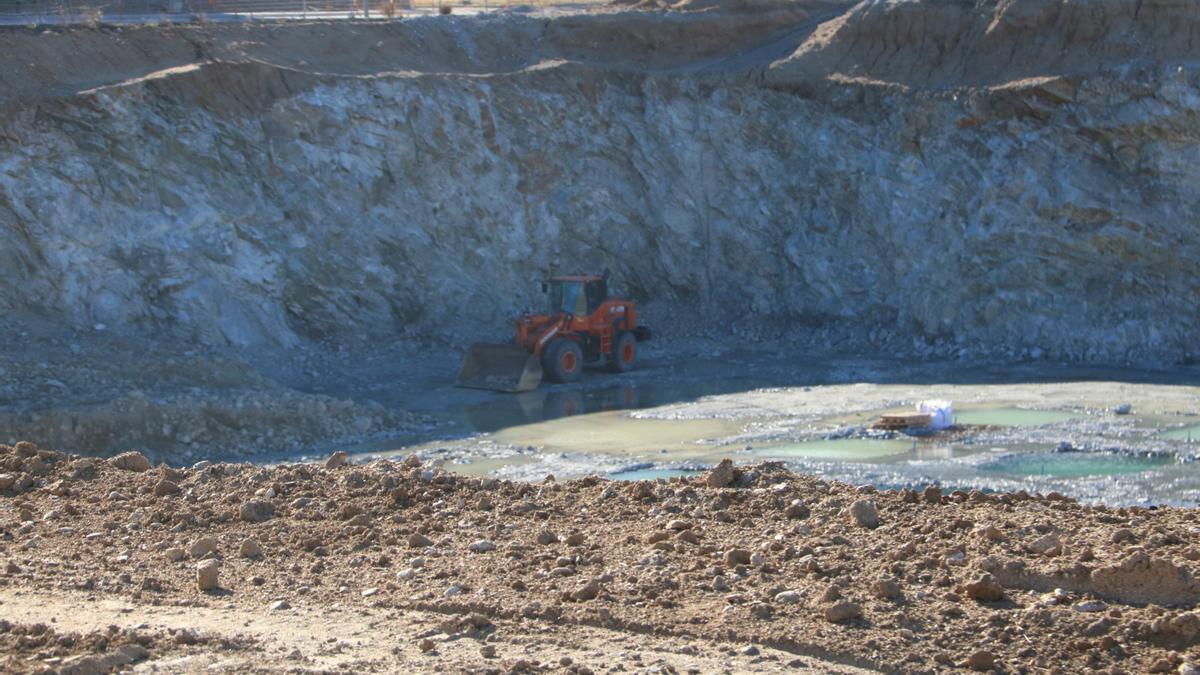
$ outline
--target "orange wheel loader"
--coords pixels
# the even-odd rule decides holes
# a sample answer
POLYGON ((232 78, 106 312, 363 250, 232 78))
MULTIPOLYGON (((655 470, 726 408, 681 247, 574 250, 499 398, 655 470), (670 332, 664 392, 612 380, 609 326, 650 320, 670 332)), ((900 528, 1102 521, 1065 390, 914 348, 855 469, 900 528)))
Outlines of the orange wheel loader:
POLYGON ((471 347, 462 365, 456 382, 458 386, 508 392, 520 392, 535 389, 544 377, 556 382, 572 382, 578 379, 585 364, 605 364, 614 372, 627 372, 633 368, 637 359, 639 343, 648 341, 652 334, 648 327, 638 325, 636 303, 608 296, 608 271, 601 275, 584 274, 553 276, 542 284, 543 291, 548 294, 550 311, 545 314, 525 313, 517 319, 515 341, 505 344, 477 343, 471 347))

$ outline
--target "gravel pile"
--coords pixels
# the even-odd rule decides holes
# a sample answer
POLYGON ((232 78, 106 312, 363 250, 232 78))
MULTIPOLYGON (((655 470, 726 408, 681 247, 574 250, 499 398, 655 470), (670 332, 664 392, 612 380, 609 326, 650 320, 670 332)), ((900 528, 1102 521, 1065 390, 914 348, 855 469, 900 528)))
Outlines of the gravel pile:
POLYGON ((333 605, 435 611, 449 618, 437 633, 392 637, 419 646, 435 666, 440 647, 449 640, 478 639, 483 666, 599 672, 637 665, 618 658, 568 664, 507 661, 499 623, 515 619, 693 639, 711 649, 772 649, 875 668, 927 673, 952 667, 1005 672, 1187 672, 1200 662, 1200 579, 1199 523, 1194 510, 1089 507, 1058 495, 884 492, 796 475, 769 463, 746 468, 723 465, 700 477, 620 484, 596 478, 534 484, 459 477, 416 461, 287 465, 201 464, 191 468, 154 467, 134 452, 106 460, 57 453, 21 443, 0 448, 0 588, 79 590, 145 604, 199 607, 234 605, 266 613, 333 605))

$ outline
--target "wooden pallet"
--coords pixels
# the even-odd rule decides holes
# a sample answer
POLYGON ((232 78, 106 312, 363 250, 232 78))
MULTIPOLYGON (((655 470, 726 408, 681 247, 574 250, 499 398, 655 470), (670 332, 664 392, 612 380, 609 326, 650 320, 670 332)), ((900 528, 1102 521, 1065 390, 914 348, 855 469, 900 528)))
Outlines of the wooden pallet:
POLYGON ((932 421, 932 416, 927 413, 895 413, 882 415, 875 427, 880 429, 893 430, 907 429, 913 427, 929 427, 932 421))

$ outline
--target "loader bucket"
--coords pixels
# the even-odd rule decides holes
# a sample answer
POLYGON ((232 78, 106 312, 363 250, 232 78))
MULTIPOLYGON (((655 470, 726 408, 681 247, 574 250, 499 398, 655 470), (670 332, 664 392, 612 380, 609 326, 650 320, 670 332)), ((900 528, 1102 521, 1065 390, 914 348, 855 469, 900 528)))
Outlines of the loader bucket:
POLYGON ((543 371, 539 359, 517 344, 505 344, 475 343, 469 350, 460 369, 456 382, 457 386, 506 392, 522 392, 537 388, 541 382, 543 371))

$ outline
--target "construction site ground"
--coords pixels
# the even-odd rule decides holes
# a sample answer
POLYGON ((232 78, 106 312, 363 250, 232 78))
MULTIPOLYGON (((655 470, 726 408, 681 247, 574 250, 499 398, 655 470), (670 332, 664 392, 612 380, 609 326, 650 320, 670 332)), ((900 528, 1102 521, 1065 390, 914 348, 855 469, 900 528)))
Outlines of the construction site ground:
POLYGON ((1147 672, 1197 663, 1198 616, 1188 609, 1200 596, 1194 510, 1086 507, 1064 497, 876 490, 799 476, 770 464, 736 469, 727 463, 692 479, 626 483, 592 479, 532 484, 459 477, 416 461, 290 465, 213 464, 189 469, 154 467, 136 453, 100 460, 44 451, 25 443, 0 448, 4 468, 0 591, 7 671, 84 668, 86 659, 125 659, 139 669, 272 671, 437 670, 596 672, 829 671, 892 670, 931 672, 960 667, 1018 672, 1147 672))

